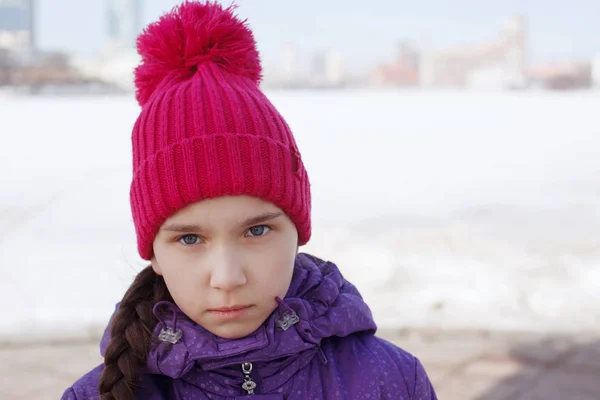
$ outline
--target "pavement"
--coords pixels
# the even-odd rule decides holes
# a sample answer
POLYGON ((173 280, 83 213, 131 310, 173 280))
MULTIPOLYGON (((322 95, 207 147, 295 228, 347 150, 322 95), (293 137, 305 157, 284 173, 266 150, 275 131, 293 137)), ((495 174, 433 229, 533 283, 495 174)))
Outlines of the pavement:
MULTIPOLYGON (((404 331, 400 332, 380 332, 382 336, 418 357, 424 365, 441 400, 511 400, 515 399, 534 400, 600 400, 600 336, 583 335, 569 336, 459 332, 428 332, 404 331)), ((33 400, 60 399, 61 393, 83 374, 102 362, 98 352, 97 341, 84 340, 65 343, 0 344, 0 399, 33 400)))

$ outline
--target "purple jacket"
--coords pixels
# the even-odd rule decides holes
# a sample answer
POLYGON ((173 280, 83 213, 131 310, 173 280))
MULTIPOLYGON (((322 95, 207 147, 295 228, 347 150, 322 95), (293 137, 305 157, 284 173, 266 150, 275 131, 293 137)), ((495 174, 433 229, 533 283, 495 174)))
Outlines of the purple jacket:
MULTIPOLYGON (((210 333, 186 317, 176 306, 169 303, 171 309, 157 315, 165 324, 158 323, 154 334, 159 335, 162 330, 174 326, 173 310, 177 315, 176 329, 181 329, 182 337, 177 343, 161 342, 150 349, 146 368, 143 372, 137 394, 137 399, 192 399, 231 400, 251 397, 257 400, 356 399, 437 400, 436 395, 422 365, 416 358, 392 344, 374 335, 376 327, 370 310, 355 287, 343 278, 337 267, 332 263, 319 260, 307 254, 298 254, 291 286, 285 298, 274 312, 257 331, 247 337, 235 340, 225 340, 210 333)), ((64 393, 62 400, 98 399, 98 383, 103 366, 100 365, 80 379, 64 393)), ((108 341, 106 332, 101 345, 102 354, 108 341)))

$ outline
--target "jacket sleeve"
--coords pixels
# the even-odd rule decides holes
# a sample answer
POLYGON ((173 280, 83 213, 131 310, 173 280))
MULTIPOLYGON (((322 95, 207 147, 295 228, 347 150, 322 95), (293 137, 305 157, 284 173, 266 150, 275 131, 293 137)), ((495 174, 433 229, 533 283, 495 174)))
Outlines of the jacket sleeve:
POLYGON ((417 400, 437 400, 437 396, 429 378, 423 366, 419 360, 415 357, 415 384, 412 396, 412 399, 417 400))
POLYGON ((99 399, 99 384, 100 378, 104 365, 101 364, 87 373, 80 378, 69 388, 65 391, 60 400, 84 400, 99 399))
POLYGON ((68 388, 64 393, 61 398, 61 400, 78 400, 73 388, 68 388))
POLYGON ((382 380, 380 400, 404 399, 413 400, 437 400, 437 397, 429 378, 422 364, 419 359, 388 341, 375 337, 374 339, 383 351, 379 353, 378 359, 382 362, 385 367, 379 374, 388 378, 382 380))

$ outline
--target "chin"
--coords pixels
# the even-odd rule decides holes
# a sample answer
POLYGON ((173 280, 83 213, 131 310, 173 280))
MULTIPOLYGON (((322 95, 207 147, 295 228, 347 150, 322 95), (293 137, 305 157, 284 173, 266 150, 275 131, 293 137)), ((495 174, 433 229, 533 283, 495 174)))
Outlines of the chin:
POLYGON ((235 324, 231 324, 228 326, 218 326, 208 330, 215 335, 220 337, 224 339, 240 339, 245 337, 251 334, 257 330, 260 325, 256 327, 252 327, 242 326, 235 324))
POLYGON ((244 338, 244 337, 249 335, 249 333, 242 333, 231 331, 227 331, 223 332, 213 332, 215 335, 223 339, 233 340, 238 339, 244 338))

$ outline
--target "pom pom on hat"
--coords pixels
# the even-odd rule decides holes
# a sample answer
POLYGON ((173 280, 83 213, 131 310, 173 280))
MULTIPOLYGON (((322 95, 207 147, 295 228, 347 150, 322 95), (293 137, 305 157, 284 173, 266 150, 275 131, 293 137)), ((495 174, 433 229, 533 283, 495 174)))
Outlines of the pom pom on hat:
POLYGON ((143 61, 135 70, 136 97, 141 107, 147 102, 160 84, 168 77, 181 81, 191 78, 202 63, 211 61, 230 73, 246 77, 258 85, 262 77, 262 70, 255 40, 245 20, 238 19, 233 12, 237 6, 224 8, 217 3, 209 1, 204 2, 186 1, 161 17, 158 21, 149 25, 137 38, 137 49, 143 61))

